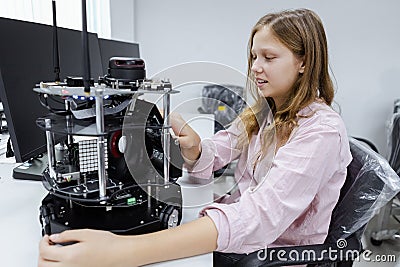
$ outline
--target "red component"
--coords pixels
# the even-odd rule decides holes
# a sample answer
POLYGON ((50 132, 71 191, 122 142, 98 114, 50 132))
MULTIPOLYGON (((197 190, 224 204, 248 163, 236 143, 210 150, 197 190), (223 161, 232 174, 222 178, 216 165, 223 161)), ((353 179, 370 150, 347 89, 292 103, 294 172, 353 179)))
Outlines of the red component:
POLYGON ((122 135, 122 130, 119 130, 111 134, 111 136, 109 144, 109 148, 111 153, 114 158, 119 158, 123 155, 122 154, 119 150, 118 145, 118 143, 122 135))

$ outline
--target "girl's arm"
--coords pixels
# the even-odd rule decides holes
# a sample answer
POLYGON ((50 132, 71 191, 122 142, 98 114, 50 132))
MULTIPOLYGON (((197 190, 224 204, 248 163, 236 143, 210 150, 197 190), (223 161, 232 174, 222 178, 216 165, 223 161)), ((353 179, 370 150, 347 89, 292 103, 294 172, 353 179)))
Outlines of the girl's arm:
POLYGON ((52 266, 100 266, 138 266, 156 262, 187 257, 211 252, 215 250, 217 246, 217 239, 218 233, 212 220, 207 215, 192 222, 170 229, 148 234, 135 236, 118 236, 105 231, 87 230, 73 230, 43 238, 40 244, 40 248, 39 267, 52 266), (78 242, 74 244, 65 246, 56 246, 51 243, 55 243, 72 242, 70 241, 78 242))

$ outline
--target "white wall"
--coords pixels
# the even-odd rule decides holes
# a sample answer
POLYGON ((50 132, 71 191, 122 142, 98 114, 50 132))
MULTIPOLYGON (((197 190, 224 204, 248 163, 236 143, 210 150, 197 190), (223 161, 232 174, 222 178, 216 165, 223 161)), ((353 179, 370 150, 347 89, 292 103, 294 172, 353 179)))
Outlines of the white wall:
POLYGON ((135 41, 134 28, 135 1, 129 0, 110 0, 110 5, 111 27, 111 38, 117 40, 131 42, 135 41))
MULTIPOLYGON (((170 66, 181 63, 200 60, 216 62, 228 65, 244 73, 246 72, 246 48, 250 29, 259 17, 269 12, 289 8, 305 7, 312 9, 318 13, 324 22, 328 37, 331 66, 337 82, 337 91, 336 100, 341 108, 341 112, 350 135, 366 137, 375 143, 384 155, 386 151, 386 124, 392 111, 393 100, 400 97, 400 87, 397 82, 400 75, 400 15, 400 2, 396 0, 341 0, 331 1, 309 0, 248 0, 244 1, 220 0, 206 0, 198 1, 176 0, 163 1, 159 0, 135 0, 134 18, 135 40, 140 44, 141 56, 146 61, 148 77, 170 66)), ((131 26, 123 24, 118 26, 118 31, 131 31, 131 26)))

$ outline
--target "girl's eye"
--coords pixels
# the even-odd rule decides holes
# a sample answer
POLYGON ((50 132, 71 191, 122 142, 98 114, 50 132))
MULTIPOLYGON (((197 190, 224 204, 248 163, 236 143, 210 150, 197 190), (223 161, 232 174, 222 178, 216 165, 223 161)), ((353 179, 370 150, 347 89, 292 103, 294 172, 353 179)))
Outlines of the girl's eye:
POLYGON ((276 57, 265 57, 268 61, 269 59, 269 61, 274 59, 276 57))

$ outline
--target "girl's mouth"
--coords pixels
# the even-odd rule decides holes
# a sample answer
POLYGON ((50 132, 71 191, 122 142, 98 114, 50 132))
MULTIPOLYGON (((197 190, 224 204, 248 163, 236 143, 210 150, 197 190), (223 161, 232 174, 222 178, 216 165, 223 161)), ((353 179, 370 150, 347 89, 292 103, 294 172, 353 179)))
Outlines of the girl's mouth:
POLYGON ((262 86, 267 83, 269 82, 266 80, 260 79, 256 79, 256 82, 258 87, 262 86))

